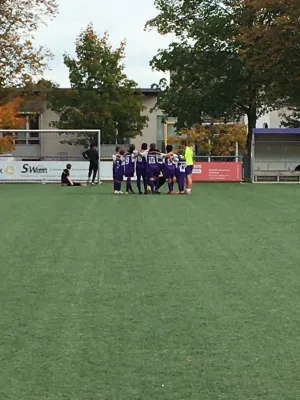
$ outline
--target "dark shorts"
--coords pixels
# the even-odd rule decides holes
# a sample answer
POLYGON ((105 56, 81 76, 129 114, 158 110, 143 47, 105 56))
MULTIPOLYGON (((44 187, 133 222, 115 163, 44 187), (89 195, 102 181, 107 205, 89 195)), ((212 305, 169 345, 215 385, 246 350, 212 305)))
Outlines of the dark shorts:
POLYGON ((175 165, 172 169, 172 167, 170 168, 164 167, 163 170, 163 175, 166 179, 170 178, 174 178, 175 176, 175 165))
POLYGON ((113 166, 113 178, 115 178, 117 170, 117 168, 114 164, 113 166))
POLYGON ((124 175, 117 172, 116 173, 114 177, 114 180, 120 182, 122 182, 124 177, 124 175))
POLYGON ((164 171, 164 172, 163 176, 167 179, 172 178, 172 180, 175 176, 175 172, 168 171, 164 171))
POLYGON ((126 174, 125 172, 125 177, 128 178, 133 178, 134 176, 134 172, 127 172, 126 174))
POLYGON ((147 174, 148 178, 158 178, 160 174, 160 170, 159 168, 155 169, 150 169, 150 167, 147 171, 147 174))
POLYGON ((147 170, 144 168, 136 168, 136 175, 139 176, 146 176, 147 174, 147 170))
POLYGON ((117 181, 122 182, 124 178, 124 168, 117 168, 115 171, 114 176, 114 180, 117 181))
POLYGON ((192 174, 193 170, 193 165, 188 165, 190 166, 186 166, 186 176, 187 176, 191 174, 192 174))

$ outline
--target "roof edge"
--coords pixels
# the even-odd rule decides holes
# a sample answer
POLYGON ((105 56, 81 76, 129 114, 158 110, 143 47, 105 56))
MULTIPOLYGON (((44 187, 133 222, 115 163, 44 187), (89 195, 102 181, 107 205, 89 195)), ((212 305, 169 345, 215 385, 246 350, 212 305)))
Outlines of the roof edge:
POLYGON ((300 134, 300 129, 292 128, 257 128, 253 129, 253 134, 300 134))

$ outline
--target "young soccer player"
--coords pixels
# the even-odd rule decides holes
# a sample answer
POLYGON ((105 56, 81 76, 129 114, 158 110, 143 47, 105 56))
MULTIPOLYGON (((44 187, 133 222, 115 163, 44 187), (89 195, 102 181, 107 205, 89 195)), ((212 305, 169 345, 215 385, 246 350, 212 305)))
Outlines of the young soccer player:
POLYGON ((131 144, 126 154, 125 155, 125 177, 127 178, 126 187, 126 194, 135 194, 132 188, 131 181, 131 180, 134 176, 135 172, 135 166, 136 156, 135 145, 131 144))
POLYGON ((141 147, 141 149, 137 155, 136 162, 136 164, 137 186, 139 194, 143 194, 142 190, 141 189, 141 179, 143 179, 144 190, 144 194, 147 194, 147 146, 148 148, 147 143, 143 143, 141 147))
POLYGON ((70 173, 72 166, 71 164, 67 164, 65 169, 63 171, 61 175, 61 182, 62 186, 86 186, 86 184, 78 183, 74 182, 71 178, 70 173))
POLYGON ((184 151, 184 156, 186 163, 186 193, 190 195, 192 191, 192 183, 193 185, 192 175, 194 162, 193 159, 193 149, 190 145, 189 147, 188 144, 186 140, 182 140, 181 142, 181 146, 184 151))
POLYGON ((186 173, 186 162, 183 155, 183 150, 179 150, 178 156, 176 162, 177 160, 176 171, 176 177, 178 185, 178 194, 185 194, 184 187, 185 189, 186 173))
POLYGON ((124 149, 120 149, 118 153, 117 155, 116 153, 116 158, 115 162, 116 164, 114 180, 114 194, 123 194, 122 190, 121 192, 121 187, 124 175, 125 159, 124 155, 125 157, 126 152, 124 149))
POLYGON ((164 155, 163 162, 163 174, 167 181, 168 179, 168 190, 169 188, 168 194, 173 194, 173 190, 175 173, 176 166, 175 164, 173 150, 173 146, 171 145, 167 145, 166 148, 166 154, 164 155))
POLYGON ((150 146, 150 147, 149 151, 147 155, 147 175, 151 189, 152 194, 156 193, 157 194, 161 193, 158 191, 159 186, 159 182, 160 168, 158 158, 161 154, 156 148, 156 146, 153 142, 150 146))
POLYGON ((82 153, 84 159, 88 160, 90 164, 89 165, 88 179, 87 182, 88 184, 92 175, 92 185, 95 185, 95 180, 97 175, 98 169, 99 155, 96 144, 92 143, 90 146, 90 149, 87 150, 82 153))

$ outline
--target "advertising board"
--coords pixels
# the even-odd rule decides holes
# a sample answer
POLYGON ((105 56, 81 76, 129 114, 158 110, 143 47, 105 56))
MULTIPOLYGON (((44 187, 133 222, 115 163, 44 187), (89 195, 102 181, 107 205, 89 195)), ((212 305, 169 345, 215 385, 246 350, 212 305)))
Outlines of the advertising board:
POLYGON ((193 181, 197 182, 240 182, 242 179, 242 162, 196 162, 194 166, 193 173, 193 181))

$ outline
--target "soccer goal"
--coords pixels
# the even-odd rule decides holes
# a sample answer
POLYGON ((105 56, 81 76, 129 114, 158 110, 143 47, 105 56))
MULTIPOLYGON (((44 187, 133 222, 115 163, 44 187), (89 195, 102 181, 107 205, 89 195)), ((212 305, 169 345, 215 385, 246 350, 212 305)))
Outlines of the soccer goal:
POLYGON ((101 161, 101 130, 70 130, 48 129, 42 130, 38 129, 20 130, 6 130, 2 129, 0 132, 0 137, 9 137, 13 145, 11 151, 0 155, 0 182, 26 182, 30 183, 39 182, 59 182, 61 178, 61 173, 67 164, 71 164, 72 168, 71 175, 74 180, 81 181, 86 181, 88 177, 89 162, 83 158, 82 154, 91 144, 95 144, 98 148, 99 156, 98 166, 97 183, 100 184, 102 178, 107 179, 107 173, 103 168, 103 163, 101 161))

